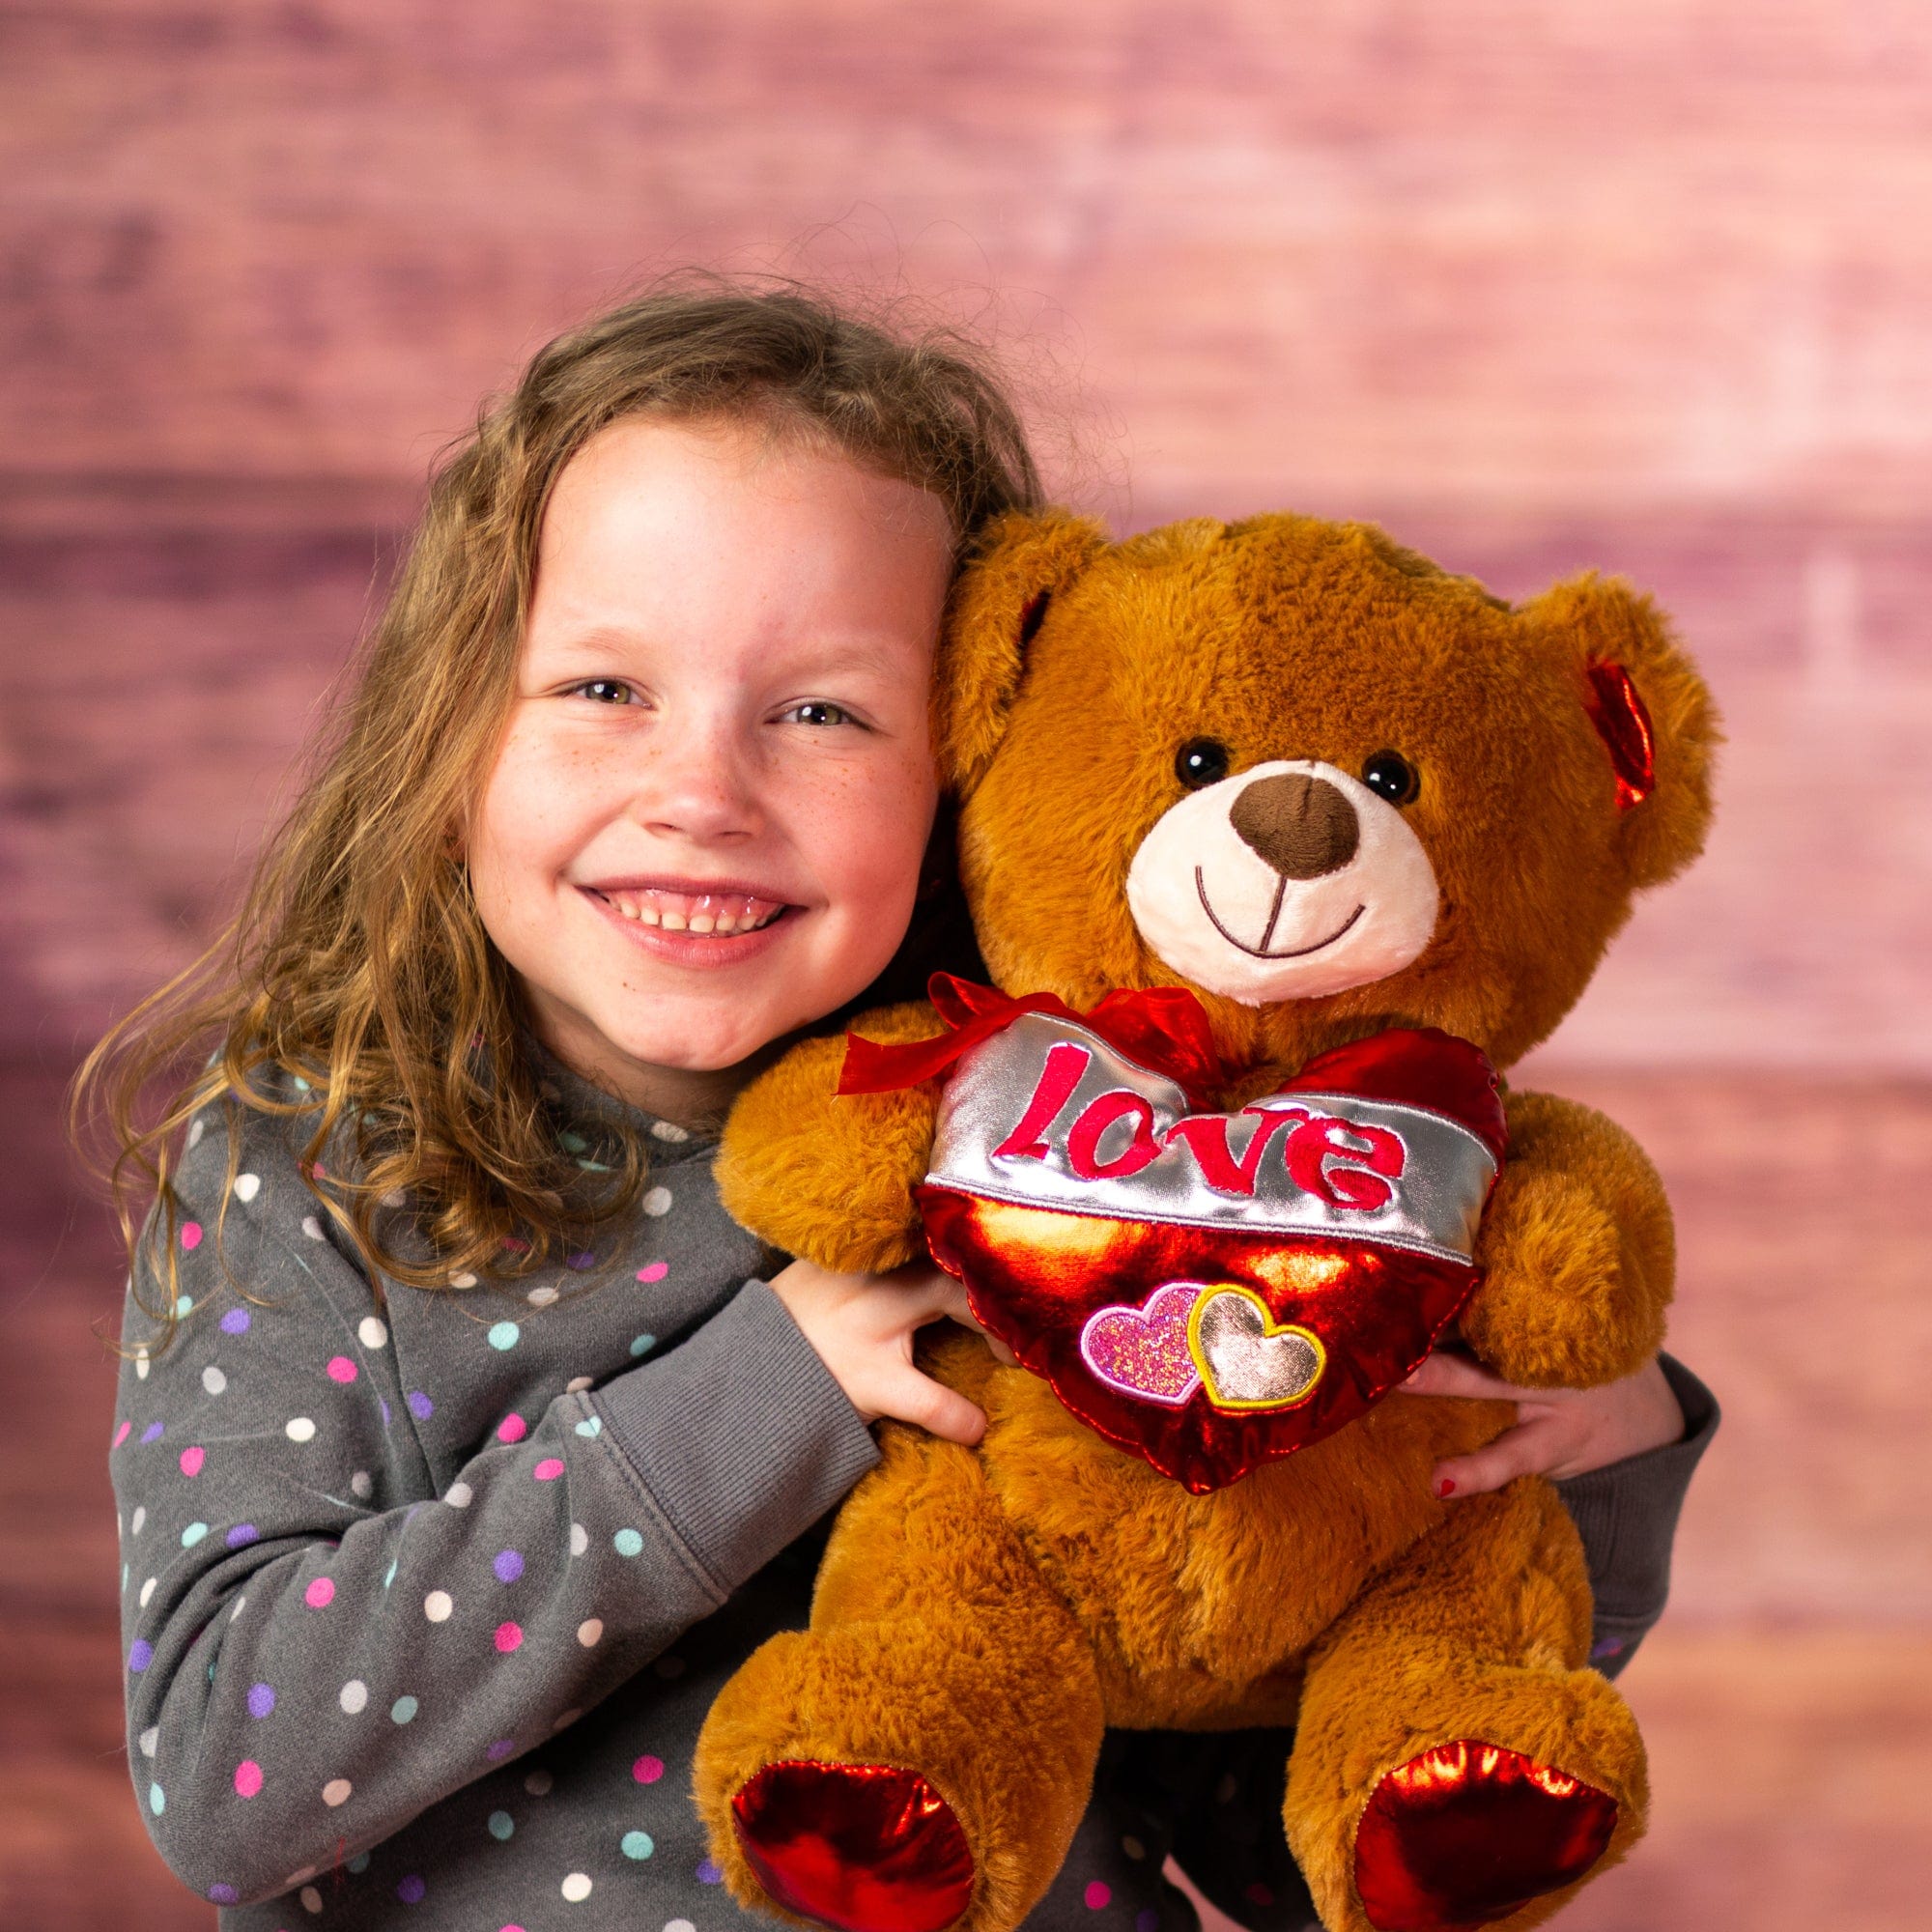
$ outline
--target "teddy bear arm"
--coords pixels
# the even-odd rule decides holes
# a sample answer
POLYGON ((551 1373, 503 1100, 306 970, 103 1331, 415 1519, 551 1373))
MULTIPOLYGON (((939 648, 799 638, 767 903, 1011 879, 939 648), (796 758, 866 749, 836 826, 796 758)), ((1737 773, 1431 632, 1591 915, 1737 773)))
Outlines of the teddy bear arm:
MULTIPOLYGON (((721 1198, 733 1218, 781 1251, 840 1272, 885 1272, 920 1253, 920 1219, 914 1191, 927 1170, 937 1115, 937 1088, 931 1083, 880 1094, 838 1094, 846 1042, 839 1037, 803 1041, 749 1086, 732 1108, 715 1168, 721 1198)), ((876 1041, 896 1042, 933 1037, 944 1030, 930 1007, 919 1003, 878 1010, 855 1021, 854 1030, 876 1041)))
POLYGON ((1507 1379, 1527 1386, 1594 1386, 1632 1375, 1660 1348, 1674 1277, 1674 1236, 1670 1209, 1656 1170, 1632 1136, 1605 1117, 1573 1100, 1520 1091, 1506 1097, 1510 1141, 1507 1161, 1487 1208, 1476 1253, 1486 1279, 1462 1318, 1462 1334, 1478 1354, 1507 1379))

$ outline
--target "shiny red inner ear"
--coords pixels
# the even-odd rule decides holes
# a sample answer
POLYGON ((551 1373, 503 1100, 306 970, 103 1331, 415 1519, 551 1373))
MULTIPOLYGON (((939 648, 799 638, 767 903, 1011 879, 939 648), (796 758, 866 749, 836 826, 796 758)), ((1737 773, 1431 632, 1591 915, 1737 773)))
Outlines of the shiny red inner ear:
POLYGON ((1654 735, 1649 714, 1626 668, 1618 663, 1604 661, 1586 666, 1588 685, 1586 703, 1592 722, 1608 750, 1616 777, 1618 809, 1625 810, 1642 802, 1655 787, 1654 735))

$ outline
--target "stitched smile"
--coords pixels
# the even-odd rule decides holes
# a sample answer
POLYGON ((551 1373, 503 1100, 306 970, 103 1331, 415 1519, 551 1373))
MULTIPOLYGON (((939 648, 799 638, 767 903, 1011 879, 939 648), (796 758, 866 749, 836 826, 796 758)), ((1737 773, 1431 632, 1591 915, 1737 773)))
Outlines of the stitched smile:
MULTIPOLYGON (((1197 866, 1195 872, 1198 896, 1205 912, 1217 932, 1232 945, 1250 956, 1271 960, 1280 960, 1305 956, 1333 944, 1350 930, 1366 910, 1366 903, 1360 904, 1337 930, 1321 941, 1308 947, 1273 952, 1246 945, 1228 929, 1216 916, 1206 893, 1203 868, 1197 866)), ((1268 921, 1268 933, 1272 931, 1281 895, 1278 888, 1275 910, 1268 921)))

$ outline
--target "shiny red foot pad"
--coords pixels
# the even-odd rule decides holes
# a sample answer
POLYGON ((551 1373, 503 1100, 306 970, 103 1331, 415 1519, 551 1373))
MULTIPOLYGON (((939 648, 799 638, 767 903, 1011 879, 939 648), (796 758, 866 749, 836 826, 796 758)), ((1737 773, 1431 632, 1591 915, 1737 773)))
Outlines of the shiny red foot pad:
POLYGON ((1355 1884, 1368 1918, 1378 1932, 1440 1932, 1488 1924, 1581 1877, 1604 1852, 1619 1810, 1614 1800, 1599 1789, 1505 1747, 1467 1739, 1435 1747, 1383 1776, 1372 1796, 1355 1837, 1355 1884))
POLYGON ((963 1832, 952 1810, 921 1774, 898 1767, 789 1761, 767 1765, 737 1792, 732 1802, 734 1821, 744 1854, 763 1887, 780 1905, 842 1932, 941 1932, 964 1912, 972 1891, 975 1867, 963 1832))

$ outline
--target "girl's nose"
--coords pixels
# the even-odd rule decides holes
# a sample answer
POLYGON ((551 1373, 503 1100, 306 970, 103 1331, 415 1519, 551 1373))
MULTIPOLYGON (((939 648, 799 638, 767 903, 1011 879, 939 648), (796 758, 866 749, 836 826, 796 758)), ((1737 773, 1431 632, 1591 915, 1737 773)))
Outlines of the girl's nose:
POLYGON ((764 814, 752 750, 729 725, 690 719, 668 724, 656 734, 639 774, 630 814, 648 830, 705 842, 753 838, 763 829, 764 814))

